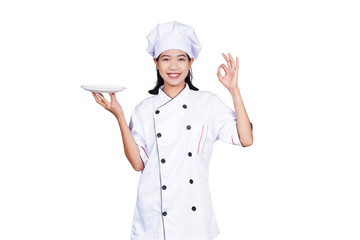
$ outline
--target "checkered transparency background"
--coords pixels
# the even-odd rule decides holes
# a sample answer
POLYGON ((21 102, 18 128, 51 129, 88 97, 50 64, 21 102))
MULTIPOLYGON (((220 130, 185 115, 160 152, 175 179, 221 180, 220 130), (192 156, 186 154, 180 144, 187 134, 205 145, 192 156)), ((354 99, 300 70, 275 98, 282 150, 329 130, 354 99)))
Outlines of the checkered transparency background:
POLYGON ((156 24, 175 20, 194 27, 203 48, 193 66, 193 84, 201 90, 214 92, 234 110, 231 96, 216 77, 217 66, 225 62, 220 53, 230 53, 240 59, 239 88, 250 120, 254 125, 254 144, 247 148, 236 147, 222 142, 215 143, 210 166, 210 187, 215 214, 221 232, 217 240, 239 239, 248 240, 274 239, 279 240, 360 239, 359 150, 359 98, 357 83, 360 79, 359 69, 360 63, 359 8, 356 1, 227 1, 38 1, 5 1, 0 2, 0 78, 1 82, 0 167, 0 239, 8 240, 19 239, 56 240, 129 239, 140 172, 134 171, 125 156, 119 127, 113 115, 96 103, 91 93, 81 89, 79 85, 94 84, 112 84, 128 87, 125 91, 116 94, 128 122, 134 106, 147 96, 156 81, 155 65, 146 50, 147 44, 146 36, 156 24))

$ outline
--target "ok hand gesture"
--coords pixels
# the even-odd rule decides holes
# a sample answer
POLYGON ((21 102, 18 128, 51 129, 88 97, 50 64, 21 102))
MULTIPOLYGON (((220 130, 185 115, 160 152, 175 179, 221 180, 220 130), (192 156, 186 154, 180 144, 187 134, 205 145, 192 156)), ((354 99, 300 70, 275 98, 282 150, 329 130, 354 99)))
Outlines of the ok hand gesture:
POLYGON ((218 77, 220 82, 231 92, 237 88, 238 86, 238 79, 239 61, 237 56, 236 59, 236 65, 233 58, 229 52, 228 56, 226 56, 223 52, 222 55, 225 59, 227 63, 228 67, 224 64, 222 64, 218 67, 217 74, 218 77), (224 71, 226 76, 222 76, 220 69, 222 68, 224 71))

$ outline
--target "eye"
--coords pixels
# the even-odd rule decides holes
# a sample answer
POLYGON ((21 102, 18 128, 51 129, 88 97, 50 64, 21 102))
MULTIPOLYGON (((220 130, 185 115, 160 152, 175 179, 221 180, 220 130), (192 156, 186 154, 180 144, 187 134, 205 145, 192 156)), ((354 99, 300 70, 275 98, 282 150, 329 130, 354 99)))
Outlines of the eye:
POLYGON ((184 58, 180 58, 179 61, 186 61, 186 59, 184 58))
POLYGON ((163 58, 162 61, 169 61, 169 58, 163 58))

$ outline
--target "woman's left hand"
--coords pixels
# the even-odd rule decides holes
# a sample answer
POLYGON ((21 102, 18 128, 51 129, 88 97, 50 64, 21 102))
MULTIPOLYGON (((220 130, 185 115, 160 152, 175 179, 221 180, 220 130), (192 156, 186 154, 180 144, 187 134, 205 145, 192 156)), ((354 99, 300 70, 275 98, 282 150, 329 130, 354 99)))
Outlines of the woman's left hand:
POLYGON ((237 88, 238 86, 238 79, 239 61, 237 56, 236 59, 236 65, 233 58, 230 53, 228 55, 230 56, 226 56, 223 52, 222 55, 225 59, 228 65, 222 64, 218 67, 217 74, 218 77, 220 82, 231 92, 237 88), (222 68, 224 71, 226 76, 222 76, 220 69, 222 68))

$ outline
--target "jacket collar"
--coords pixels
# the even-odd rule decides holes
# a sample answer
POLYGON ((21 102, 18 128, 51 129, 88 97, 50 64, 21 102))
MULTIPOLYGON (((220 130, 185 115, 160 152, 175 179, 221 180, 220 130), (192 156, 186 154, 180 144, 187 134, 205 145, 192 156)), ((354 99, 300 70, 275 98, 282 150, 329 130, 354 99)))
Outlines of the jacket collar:
POLYGON ((190 89, 187 83, 185 81, 185 87, 173 98, 172 98, 165 93, 163 89, 164 89, 164 85, 160 86, 158 94, 159 101, 158 108, 159 108, 170 103, 175 103, 183 101, 188 94, 190 90, 190 89))

